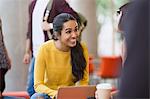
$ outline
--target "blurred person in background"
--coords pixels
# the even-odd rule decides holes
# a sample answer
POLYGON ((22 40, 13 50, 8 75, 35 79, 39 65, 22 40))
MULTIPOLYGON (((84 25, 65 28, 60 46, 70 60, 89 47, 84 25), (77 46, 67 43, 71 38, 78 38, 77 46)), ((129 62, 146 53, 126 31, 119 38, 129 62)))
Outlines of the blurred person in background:
POLYGON ((5 76, 7 72, 11 67, 11 62, 9 57, 8 54, 7 50, 5 46, 4 42, 3 38, 4 39, 2 30, 2 26, 1 17, 0 20, 0 99, 2 99, 2 94, 5 88, 5 76))
POLYGON ((23 63, 25 64, 29 64, 29 70, 27 82, 27 91, 30 96, 35 93, 35 91, 33 87, 34 84, 33 79, 34 79, 33 75, 34 67, 34 63, 35 59, 33 55, 33 50, 32 46, 33 48, 32 35, 32 14, 36 1, 37 0, 32 0, 29 5, 29 15, 28 30, 26 36, 26 44, 25 53, 23 59, 23 63))

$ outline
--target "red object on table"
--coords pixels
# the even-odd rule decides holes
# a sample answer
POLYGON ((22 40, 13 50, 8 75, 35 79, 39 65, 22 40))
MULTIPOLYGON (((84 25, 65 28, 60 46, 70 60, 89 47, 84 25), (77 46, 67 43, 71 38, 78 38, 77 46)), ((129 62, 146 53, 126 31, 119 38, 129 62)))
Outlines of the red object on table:
POLYGON ((94 67, 93 60, 93 56, 91 54, 89 57, 89 72, 91 75, 94 71, 94 67))

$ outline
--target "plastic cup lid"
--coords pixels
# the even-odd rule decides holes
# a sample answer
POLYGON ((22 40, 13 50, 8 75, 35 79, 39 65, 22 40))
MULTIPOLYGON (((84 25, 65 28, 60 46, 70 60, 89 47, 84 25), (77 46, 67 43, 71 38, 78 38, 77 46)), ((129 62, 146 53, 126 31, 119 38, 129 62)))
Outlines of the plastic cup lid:
POLYGON ((97 85, 96 88, 99 89, 112 89, 112 85, 109 83, 101 83, 97 85))

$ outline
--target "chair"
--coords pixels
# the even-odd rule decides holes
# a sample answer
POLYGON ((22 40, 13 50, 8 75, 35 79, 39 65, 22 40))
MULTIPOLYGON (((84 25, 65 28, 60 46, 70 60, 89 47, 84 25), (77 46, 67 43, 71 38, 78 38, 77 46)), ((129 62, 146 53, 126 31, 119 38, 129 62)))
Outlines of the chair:
POLYGON ((30 97, 26 91, 9 91, 7 92, 3 92, 2 95, 5 96, 17 97, 17 98, 21 97, 20 98, 30 99, 30 97))
POLYGON ((119 76, 121 67, 122 60, 120 56, 104 56, 100 58, 101 63, 100 61, 100 67, 98 71, 98 75, 102 78, 117 78, 119 76))
POLYGON ((91 55, 89 55, 89 74, 92 74, 94 71, 94 67, 93 60, 93 56, 91 55))
POLYGON ((99 71, 98 69, 97 75, 100 76, 101 82, 107 82, 111 83, 115 90, 116 88, 117 90, 118 84, 118 78, 120 74, 121 68, 122 60, 121 56, 102 56, 100 59, 99 71))

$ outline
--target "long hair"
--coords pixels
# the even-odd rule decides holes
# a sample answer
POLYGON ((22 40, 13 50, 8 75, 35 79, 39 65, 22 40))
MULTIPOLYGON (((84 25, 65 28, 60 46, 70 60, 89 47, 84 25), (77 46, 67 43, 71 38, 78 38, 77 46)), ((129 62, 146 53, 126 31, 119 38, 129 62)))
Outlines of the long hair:
MULTIPOLYGON (((76 46, 72 47, 71 48, 71 61, 72 69, 72 73, 74 76, 75 77, 74 82, 76 82, 82 79, 84 75, 84 71, 86 67, 86 63, 87 64, 83 53, 83 49, 80 43, 80 42, 77 41, 77 42, 76 46)), ((59 35, 61 35, 61 31, 63 28, 63 24, 68 21, 71 20, 76 20, 72 15, 65 13, 63 13, 58 15, 54 18, 53 25, 53 33, 52 37, 54 40, 58 40, 57 37, 59 35)))
POLYGON ((72 72, 75 77, 76 77, 75 82, 81 80, 82 79, 84 75, 84 71, 86 67, 86 63, 87 64, 83 53, 83 49, 80 43, 79 44, 78 40, 76 46, 71 48, 71 62, 73 67, 72 68, 72 72))
POLYGON ((121 11, 122 13, 122 15, 119 21, 118 28, 123 31, 124 31, 124 23, 128 20, 125 20, 125 17, 128 12, 129 6, 132 2, 129 2, 123 5, 118 9, 120 10, 116 12, 118 13, 119 15, 121 11))

